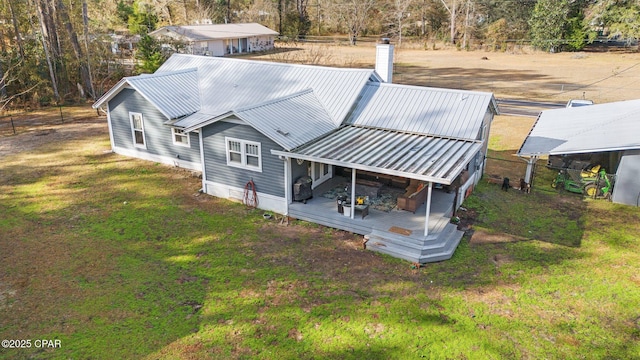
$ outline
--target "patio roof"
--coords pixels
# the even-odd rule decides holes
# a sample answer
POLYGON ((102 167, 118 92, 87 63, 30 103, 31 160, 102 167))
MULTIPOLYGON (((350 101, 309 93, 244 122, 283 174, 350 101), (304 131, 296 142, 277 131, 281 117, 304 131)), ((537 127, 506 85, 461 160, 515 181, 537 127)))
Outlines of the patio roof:
POLYGON ((390 130, 352 126, 345 126, 316 141, 288 152, 284 151, 272 150, 273 154, 288 157, 356 169, 450 185, 456 177, 463 171, 469 161, 481 148, 481 142, 453 138, 439 137, 430 135, 409 133, 390 130))

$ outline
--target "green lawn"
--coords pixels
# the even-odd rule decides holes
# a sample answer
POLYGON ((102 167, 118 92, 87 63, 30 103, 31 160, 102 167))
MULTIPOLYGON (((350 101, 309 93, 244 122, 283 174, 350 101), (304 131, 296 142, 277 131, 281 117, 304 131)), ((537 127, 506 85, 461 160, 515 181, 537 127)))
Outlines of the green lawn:
POLYGON ((476 220, 470 233, 496 234, 502 241, 479 241, 467 235, 451 260, 414 269, 406 262, 361 249, 359 236, 298 221, 288 226, 264 220, 260 211, 198 193, 201 181, 186 171, 110 154, 106 126, 98 133, 63 139, 0 159, 0 339, 59 339, 61 348, 0 349, 0 358, 111 359, 139 358, 322 359, 604 359, 640 359, 640 210, 553 192, 541 182, 529 195, 482 183, 464 205, 463 221, 476 220))

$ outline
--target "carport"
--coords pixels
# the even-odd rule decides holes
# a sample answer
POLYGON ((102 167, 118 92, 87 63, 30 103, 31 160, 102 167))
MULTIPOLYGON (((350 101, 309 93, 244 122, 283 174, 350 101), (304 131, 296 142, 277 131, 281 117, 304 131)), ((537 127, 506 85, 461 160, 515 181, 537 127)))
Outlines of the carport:
POLYGON ((608 172, 617 174, 612 196, 613 202, 636 206, 640 206, 640 146, 640 100, 631 100, 580 107, 548 110, 541 112, 532 129, 519 150, 517 155, 527 160, 528 164, 525 181, 530 182, 534 165, 539 158, 548 156, 597 155, 608 160, 608 172))

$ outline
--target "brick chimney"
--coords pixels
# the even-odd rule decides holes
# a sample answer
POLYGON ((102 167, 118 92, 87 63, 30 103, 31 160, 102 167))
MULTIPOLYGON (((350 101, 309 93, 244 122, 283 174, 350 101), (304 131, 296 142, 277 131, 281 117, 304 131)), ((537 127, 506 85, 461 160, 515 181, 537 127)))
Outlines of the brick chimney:
POLYGON ((376 45, 376 57, 375 70, 377 74, 381 77, 383 81, 388 83, 392 83, 393 69, 393 59, 394 45, 390 44, 388 38, 383 38, 381 42, 376 45))

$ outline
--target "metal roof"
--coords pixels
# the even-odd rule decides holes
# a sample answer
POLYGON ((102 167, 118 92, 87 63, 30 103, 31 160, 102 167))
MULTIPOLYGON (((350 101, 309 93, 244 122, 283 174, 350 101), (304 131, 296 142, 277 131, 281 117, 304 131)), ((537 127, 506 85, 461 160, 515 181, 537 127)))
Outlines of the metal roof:
POLYGON ((518 156, 531 156, 582 153, 636 149, 640 149, 640 100, 632 100, 578 107, 548 110, 542 112, 518 152, 518 156))
POLYGON ((210 120, 216 117, 215 115, 205 113, 201 111, 199 111, 192 114, 177 119, 173 119, 164 123, 167 125, 180 128, 187 128, 193 125, 202 123, 210 120))
POLYGON ((337 127, 319 101, 311 89, 289 97, 236 111, 237 116, 286 149, 289 150, 302 145, 336 129, 337 127))
POLYGON ((318 140, 289 152, 272 150, 273 154, 285 156, 380 173, 446 184, 451 184, 456 177, 460 174, 470 160, 481 148, 481 142, 447 138, 382 129, 368 128, 348 125, 318 140))
POLYGON ((194 113, 200 109, 200 98, 198 88, 198 73, 196 68, 177 71, 149 74, 123 78, 120 82, 93 104, 94 109, 98 107, 115 96, 123 87, 128 86, 138 91, 139 94, 156 106, 161 113, 165 115, 168 119, 172 119, 194 113))
POLYGON ((339 126, 346 117, 366 83, 371 79, 379 80, 373 70, 361 69, 346 69, 305 65, 287 64, 249 60, 179 54, 174 54, 157 70, 157 74, 192 68, 198 68, 201 112, 218 116, 233 110, 285 97, 311 88, 320 103, 326 110, 335 125, 339 126))
POLYGON ((174 33, 192 41, 202 41, 216 39, 231 39, 265 35, 278 35, 279 33, 264 26, 257 23, 237 23, 235 24, 219 24, 197 25, 175 26, 166 26, 149 33, 150 36, 162 36, 170 33, 174 33))
POLYGON ((368 83, 364 90, 362 97, 351 118, 350 123, 355 125, 381 128, 424 134, 477 140, 485 115, 492 105, 494 113, 497 107, 492 93, 401 85, 382 83, 368 83))
POLYGON ((171 125, 178 127, 182 127, 188 132, 215 122, 234 116, 245 122, 287 150, 300 146, 336 129, 336 126, 311 89, 299 93, 253 106, 237 109, 216 117, 207 114, 197 113, 180 120, 171 125))

